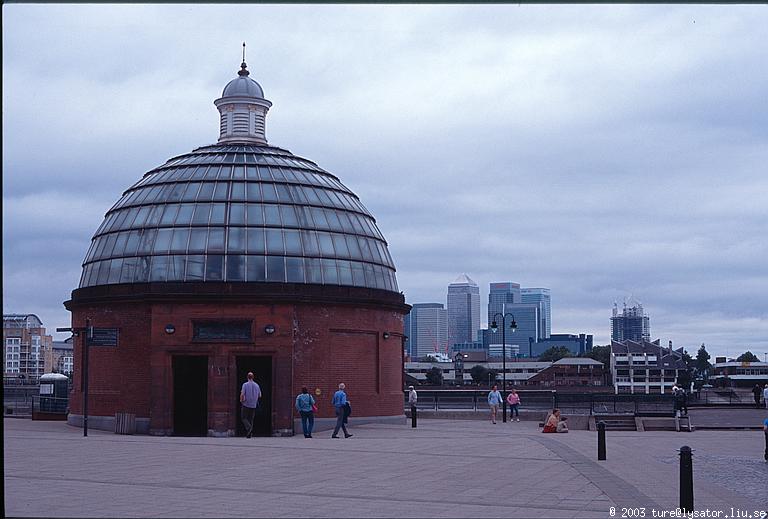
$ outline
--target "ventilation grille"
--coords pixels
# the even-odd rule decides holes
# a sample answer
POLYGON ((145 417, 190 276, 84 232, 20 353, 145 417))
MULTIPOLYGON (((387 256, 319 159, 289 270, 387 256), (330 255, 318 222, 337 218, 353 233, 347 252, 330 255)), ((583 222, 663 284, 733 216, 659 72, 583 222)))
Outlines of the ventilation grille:
POLYGON ((247 113, 234 113, 233 116, 233 133, 249 133, 249 117, 247 113))

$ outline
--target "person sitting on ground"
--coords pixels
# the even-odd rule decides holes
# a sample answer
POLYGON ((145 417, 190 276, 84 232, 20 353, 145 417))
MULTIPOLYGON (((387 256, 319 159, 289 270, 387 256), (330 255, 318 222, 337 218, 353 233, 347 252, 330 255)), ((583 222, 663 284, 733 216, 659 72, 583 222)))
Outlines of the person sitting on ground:
POLYGON ((557 432, 557 427, 560 420, 560 409, 554 409, 547 419, 544 426, 542 433, 553 433, 557 432))
POLYGON ((556 432, 559 433, 567 433, 569 432, 567 422, 567 417, 563 417, 557 424, 556 428, 556 432))

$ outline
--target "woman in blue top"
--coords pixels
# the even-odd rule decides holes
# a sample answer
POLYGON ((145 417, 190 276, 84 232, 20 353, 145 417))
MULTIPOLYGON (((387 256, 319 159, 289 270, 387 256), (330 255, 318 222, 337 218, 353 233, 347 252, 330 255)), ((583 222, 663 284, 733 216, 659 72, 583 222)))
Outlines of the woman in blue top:
MULTIPOLYGON (((767 463, 768 461, 768 418, 766 418, 763 423, 763 427, 765 438, 765 449, 764 458, 767 463)), ((768 385, 766 385, 766 388, 768 388, 768 385)))
POLYGON ((313 396, 309 394, 306 387, 302 387, 302 391, 296 398, 295 406, 299 412, 301 417, 303 433, 305 438, 312 438, 311 432, 312 433, 314 422, 314 416, 313 407, 315 403, 313 396))
POLYGON ((491 416, 491 420, 493 424, 496 424, 496 417, 499 407, 502 402, 502 397, 499 391, 497 385, 493 385, 492 390, 488 395, 488 403, 490 408, 491 416))

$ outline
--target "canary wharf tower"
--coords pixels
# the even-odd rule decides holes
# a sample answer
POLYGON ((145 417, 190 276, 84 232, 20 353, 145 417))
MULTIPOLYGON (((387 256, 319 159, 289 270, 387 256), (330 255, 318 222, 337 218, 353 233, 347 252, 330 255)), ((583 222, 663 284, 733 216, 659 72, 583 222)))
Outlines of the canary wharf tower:
MULTIPOLYGON (((266 118, 271 105, 258 82, 251 78, 244 58, 239 70, 214 103, 219 112, 219 142, 170 159, 145 174, 116 201, 97 228, 85 257, 80 283, 64 306, 71 311, 73 329, 90 325, 115 332, 116 346, 89 347, 89 427, 110 430, 118 413, 135 414, 137 432, 164 435, 242 435, 238 394, 247 373, 252 371, 264 394, 255 432, 264 435, 291 434, 295 426, 294 397, 306 385, 319 403, 318 428, 335 422, 330 399, 339 382, 345 382, 350 400, 367 403, 354 411, 359 421, 403 422, 402 373, 403 318, 409 309, 397 287, 394 264, 374 217, 340 179, 313 162, 267 143, 266 118)), ((69 424, 83 425, 83 336, 75 344, 76 372, 69 424)))

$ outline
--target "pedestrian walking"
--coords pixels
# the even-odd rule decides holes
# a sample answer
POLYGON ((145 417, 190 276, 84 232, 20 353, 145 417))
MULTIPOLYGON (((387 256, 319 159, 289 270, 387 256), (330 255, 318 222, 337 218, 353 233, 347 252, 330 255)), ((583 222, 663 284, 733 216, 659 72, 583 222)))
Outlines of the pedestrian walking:
POLYGON ((759 408, 763 391, 763 387, 762 389, 759 383, 755 384, 754 388, 752 390, 755 403, 756 407, 759 408))
POLYGON ((768 409, 768 383, 766 383, 763 390, 763 396, 765 408, 768 409))
POLYGON ((510 421, 512 421, 515 417, 517 422, 521 421, 519 420, 519 405, 522 403, 516 389, 512 389, 507 398, 507 402, 510 406, 510 421))
POLYGON ((254 380, 254 374, 251 372, 247 372, 247 381, 242 385, 240 394, 241 410, 241 418, 246 431, 246 438, 251 438, 252 435, 255 417, 259 404, 262 395, 260 387, 254 380))
MULTIPOLYGON (((332 436, 332 438, 338 438, 338 433, 340 429, 343 430, 345 439, 354 435, 348 433, 345 420, 348 415, 345 411, 347 410, 348 406, 347 396, 345 390, 345 384, 340 382, 338 391, 335 392, 332 400, 332 404, 334 407, 337 420, 332 436)), ((349 406, 349 410, 351 413, 351 406, 349 406)))
POLYGON ((302 387, 301 393, 296 398, 295 405, 300 414, 303 433, 305 438, 312 438, 312 434, 314 423, 314 412, 316 409, 314 397, 308 393, 307 387, 302 387))
MULTIPOLYGON (((763 427, 765 438, 765 449, 764 458, 767 463, 768 461, 768 418, 766 418, 763 423, 763 427)), ((768 388, 768 385, 765 386, 768 388)))
POLYGON ((491 420, 492 424, 496 424, 496 418, 499 407, 502 402, 502 397, 499 391, 497 385, 493 385, 491 390, 488 394, 487 400, 490 408, 491 420))

